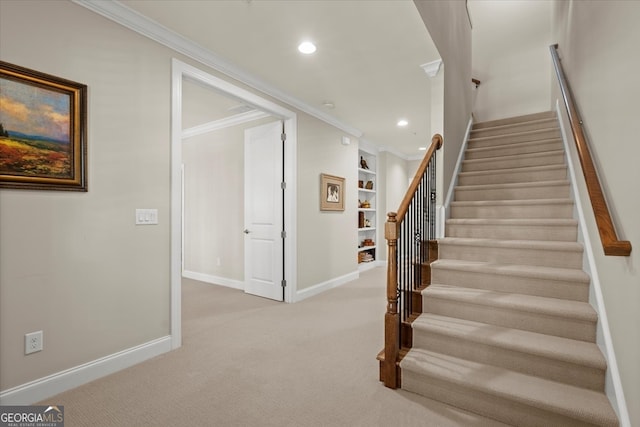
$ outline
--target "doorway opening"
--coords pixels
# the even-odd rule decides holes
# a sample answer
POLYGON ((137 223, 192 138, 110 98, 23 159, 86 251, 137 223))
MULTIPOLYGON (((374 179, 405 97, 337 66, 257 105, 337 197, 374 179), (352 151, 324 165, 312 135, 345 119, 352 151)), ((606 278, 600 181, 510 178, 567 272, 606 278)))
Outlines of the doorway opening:
MULTIPOLYGON (((253 93, 178 60, 174 58, 172 66, 171 139, 171 325, 172 347, 177 349, 181 344, 181 282, 184 271, 184 223, 183 210, 184 196, 183 141, 212 130, 222 121, 214 120, 200 126, 191 126, 185 119, 184 93, 187 88, 184 84, 196 83, 246 107, 248 111, 237 111, 231 116, 237 119, 253 120, 259 124, 276 120, 286 135, 286 142, 282 148, 281 182, 277 182, 277 186, 282 189, 283 195, 281 201, 281 217, 284 224, 281 231, 283 238, 281 247, 282 263, 282 280, 281 285, 285 285, 282 295, 285 302, 291 302, 296 289, 296 245, 295 238, 296 220, 295 216, 296 180, 296 139, 297 119, 295 113, 253 93)), ((243 218, 245 214, 236 208, 227 215, 243 218)), ((225 181, 220 181, 218 185, 225 185, 225 181)), ((248 281, 246 276, 243 281, 248 281)))

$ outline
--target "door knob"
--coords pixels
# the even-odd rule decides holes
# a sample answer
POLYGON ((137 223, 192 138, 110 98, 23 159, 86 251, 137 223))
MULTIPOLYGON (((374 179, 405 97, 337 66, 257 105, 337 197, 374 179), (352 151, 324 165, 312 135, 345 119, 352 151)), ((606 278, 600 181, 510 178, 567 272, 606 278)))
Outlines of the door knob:
POLYGON ((251 232, 247 229, 245 229, 244 232, 245 234, 249 234, 251 232))

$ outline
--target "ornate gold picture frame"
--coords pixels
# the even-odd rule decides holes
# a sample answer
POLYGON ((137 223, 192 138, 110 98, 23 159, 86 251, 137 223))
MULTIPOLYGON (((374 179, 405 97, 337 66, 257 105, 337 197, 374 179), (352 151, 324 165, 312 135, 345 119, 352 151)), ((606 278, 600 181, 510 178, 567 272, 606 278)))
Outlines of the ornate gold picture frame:
POLYGON ((0 188, 48 190, 87 191, 86 168, 87 159, 86 122, 86 107, 87 89, 86 85, 0 61, 0 188))

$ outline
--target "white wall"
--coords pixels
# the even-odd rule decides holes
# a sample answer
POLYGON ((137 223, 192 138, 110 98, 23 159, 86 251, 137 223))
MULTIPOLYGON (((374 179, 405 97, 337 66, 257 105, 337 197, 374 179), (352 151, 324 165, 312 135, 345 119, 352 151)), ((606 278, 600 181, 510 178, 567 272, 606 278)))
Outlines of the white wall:
POLYGON ((237 126, 183 140, 184 188, 184 271, 210 276, 221 277, 243 281, 244 275, 244 240, 242 232, 244 224, 244 217, 236 212, 244 212, 244 147, 243 128, 237 126))
POLYGON ((410 184, 413 174, 409 175, 408 165, 409 161, 399 157, 390 152, 383 151, 378 154, 378 181, 383 184, 378 186, 377 197, 379 202, 378 207, 378 220, 376 226, 378 230, 378 236, 377 241, 382 243, 378 245, 377 260, 387 260, 387 243, 385 239, 384 230, 388 212, 397 212, 410 184))
POLYGON ((441 194, 445 194, 452 180, 457 158, 462 146, 468 123, 471 116, 472 89, 471 80, 471 28, 466 8, 466 2, 460 1, 441 1, 413 0, 417 7, 433 41, 439 52, 444 64, 444 143, 442 151, 443 165, 442 171, 443 179, 438 184, 438 189, 441 194))
POLYGON ((183 139, 184 189, 184 269, 187 276, 196 278, 218 284, 234 284, 244 281, 244 216, 236 214, 244 211, 244 130, 276 119, 272 117, 262 119, 183 139))
MULTIPOLYGON (((637 186, 640 181, 640 171, 636 161, 640 157, 638 107, 640 90, 634 70, 640 69, 638 18, 640 14, 640 2, 614 1, 572 1, 556 3, 554 11, 554 29, 563 66, 584 123, 584 129, 590 141, 590 147, 619 237, 630 241, 633 247, 630 257, 604 256, 597 229, 584 185, 579 188, 599 275, 617 362, 632 425, 640 425, 640 334, 638 327, 640 322, 640 223, 637 216, 640 211, 640 199, 637 186)), ((553 103, 559 96, 558 91, 554 89, 553 103)))
POLYGON ((527 0, 511 1, 495 0, 469 1, 469 8, 472 21, 473 77, 481 81, 475 102, 474 115, 476 121, 484 121, 545 111, 549 110, 550 88, 550 77, 549 69, 551 65, 548 48, 551 43, 551 14, 553 1, 527 0))
POLYGON ((344 133, 301 112, 298 117, 299 128, 298 135, 298 243, 298 291, 302 290, 357 271, 357 190, 358 145, 353 136, 351 145, 342 145, 341 140, 344 133), (323 173, 345 178, 345 211, 320 211, 320 176, 323 173))
POLYGON ((88 85, 88 193, 0 190, 0 374, 0 391, 155 339, 169 334, 169 159, 170 51, 74 4, 60 1, 4 2, 0 3, 0 50, 3 60, 88 85), (38 330, 44 331, 44 351, 24 356, 24 334, 38 330), (159 225, 134 226, 135 208, 156 208, 159 212, 159 225))

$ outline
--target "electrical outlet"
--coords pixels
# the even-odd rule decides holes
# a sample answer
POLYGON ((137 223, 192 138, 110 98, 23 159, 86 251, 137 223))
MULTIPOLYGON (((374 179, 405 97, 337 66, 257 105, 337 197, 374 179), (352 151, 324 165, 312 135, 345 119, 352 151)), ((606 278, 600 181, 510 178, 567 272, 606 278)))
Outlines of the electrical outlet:
POLYGON ((25 335, 25 354, 30 354, 36 352, 43 351, 43 331, 38 331, 36 332, 29 333, 25 335))

